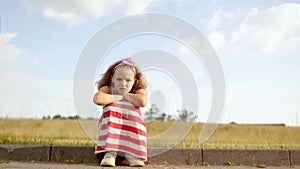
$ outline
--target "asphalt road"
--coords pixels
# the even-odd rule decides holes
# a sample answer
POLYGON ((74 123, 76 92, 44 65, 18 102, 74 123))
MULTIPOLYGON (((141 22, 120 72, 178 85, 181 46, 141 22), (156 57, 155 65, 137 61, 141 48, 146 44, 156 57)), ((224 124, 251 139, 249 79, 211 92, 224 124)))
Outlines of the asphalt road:
MULTIPOLYGON (((51 163, 39 163, 19 162, 4 162, 0 163, 0 169, 98 169, 123 168, 128 169, 134 167, 123 166, 111 167, 107 167, 95 166, 79 164, 71 164, 51 163)), ((255 167, 243 166, 171 166, 173 165, 168 166, 156 165, 145 165, 147 166, 141 168, 146 169, 256 169, 255 167)), ((290 168, 296 169, 300 169, 300 166, 286 167, 279 167, 267 166, 268 169, 292 169, 290 168)))

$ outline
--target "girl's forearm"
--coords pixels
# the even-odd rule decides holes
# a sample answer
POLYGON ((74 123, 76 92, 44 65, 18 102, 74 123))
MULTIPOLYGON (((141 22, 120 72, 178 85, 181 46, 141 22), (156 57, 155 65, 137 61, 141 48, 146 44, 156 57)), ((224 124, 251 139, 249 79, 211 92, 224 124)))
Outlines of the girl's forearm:
POLYGON ((100 91, 96 93, 93 100, 95 104, 103 106, 104 105, 106 105, 113 102, 119 101, 123 99, 123 96, 121 95, 114 95, 105 93, 101 91, 100 91))
POLYGON ((141 94, 137 94, 127 93, 128 94, 124 94, 124 98, 135 106, 140 107, 145 107, 147 104, 147 99, 146 95, 141 94))

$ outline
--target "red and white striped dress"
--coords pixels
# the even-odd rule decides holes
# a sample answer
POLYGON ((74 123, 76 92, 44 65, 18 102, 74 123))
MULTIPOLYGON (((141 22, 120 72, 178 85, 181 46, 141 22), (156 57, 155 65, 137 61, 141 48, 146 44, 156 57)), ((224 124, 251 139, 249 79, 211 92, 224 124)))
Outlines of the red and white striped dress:
POLYGON ((147 139, 145 123, 142 119, 141 112, 139 108, 134 106, 128 102, 115 102, 104 106, 103 109, 103 113, 99 121, 98 128, 98 141, 95 149, 95 153, 98 153, 110 151, 119 151, 130 154, 145 161, 147 160, 147 139))

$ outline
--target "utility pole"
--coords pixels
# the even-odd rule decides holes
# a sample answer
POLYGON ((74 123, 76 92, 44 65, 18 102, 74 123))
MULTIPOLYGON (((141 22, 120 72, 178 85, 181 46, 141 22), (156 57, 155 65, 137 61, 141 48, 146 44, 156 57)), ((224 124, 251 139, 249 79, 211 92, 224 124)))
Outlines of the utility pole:
POLYGON ((67 103, 67 115, 69 118, 70 114, 70 105, 71 99, 69 99, 65 98, 65 100, 67 103))
POLYGON ((24 106, 24 102, 23 100, 20 104, 20 117, 19 118, 21 119, 23 114, 24 106))
POLYGON ((296 127, 298 127, 298 109, 297 107, 296 114, 296 127))

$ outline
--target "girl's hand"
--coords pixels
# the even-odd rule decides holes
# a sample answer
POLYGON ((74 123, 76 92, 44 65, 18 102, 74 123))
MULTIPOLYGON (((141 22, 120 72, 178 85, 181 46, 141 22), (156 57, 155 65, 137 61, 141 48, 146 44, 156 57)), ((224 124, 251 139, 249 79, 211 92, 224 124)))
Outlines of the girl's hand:
POLYGON ((146 91, 143 89, 139 89, 139 90, 135 92, 137 93, 125 93, 121 96, 123 96, 123 100, 124 100, 131 103, 132 104, 137 107, 145 107, 147 104, 147 100, 146 91))
POLYGON ((130 102, 130 98, 128 93, 124 93, 123 96, 123 100, 126 101, 130 102))
POLYGON ((95 95, 94 98, 94 103, 102 106, 113 102, 120 101, 125 101, 129 102, 135 106, 138 107, 145 107, 147 104, 147 99, 146 92, 144 89, 140 89, 134 93, 125 93, 122 95, 117 95, 111 94, 111 89, 107 86, 105 86, 101 88, 100 89, 95 95))
POLYGON ((124 97, 121 95, 115 95, 111 94, 111 89, 107 86, 105 86, 101 88, 100 89, 95 95, 93 99, 94 103, 101 106, 114 102, 123 100, 124 97))

